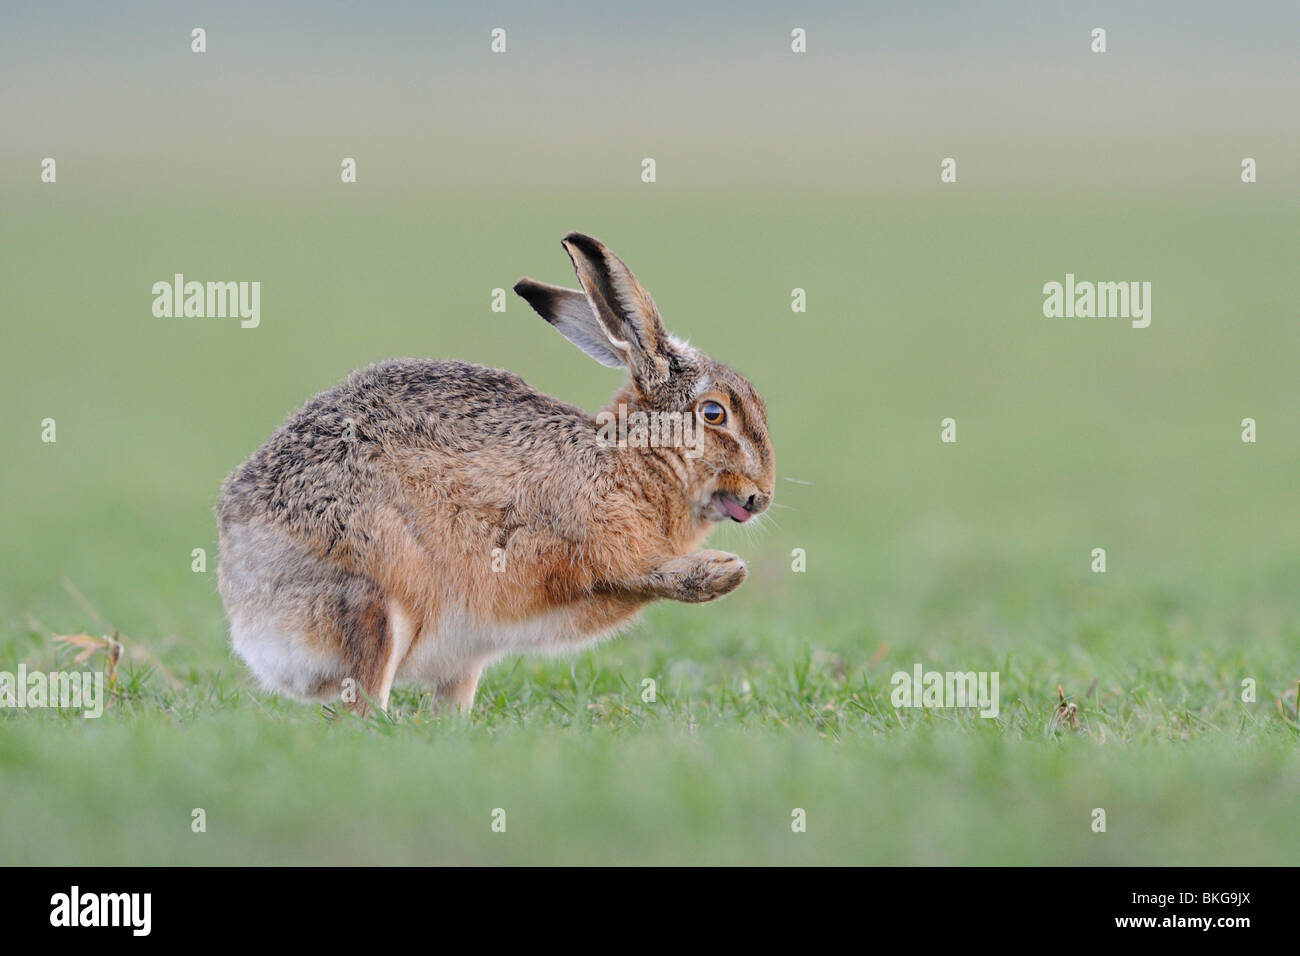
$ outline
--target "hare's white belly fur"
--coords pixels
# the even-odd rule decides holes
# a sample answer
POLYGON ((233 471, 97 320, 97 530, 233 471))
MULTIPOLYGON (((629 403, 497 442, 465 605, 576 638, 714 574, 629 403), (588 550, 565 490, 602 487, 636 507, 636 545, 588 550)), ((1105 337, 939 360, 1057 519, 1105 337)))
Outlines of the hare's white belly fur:
MULTIPOLYGON (((223 593, 238 590, 241 600, 228 602, 233 647, 265 687, 301 699, 337 697, 342 680, 350 676, 344 647, 312 633, 310 610, 318 605, 329 606, 341 589, 374 583, 331 566, 279 530, 258 523, 229 527, 224 539, 220 580, 223 593)), ((569 653, 618 630, 592 634, 578 628, 574 609, 558 608, 517 621, 477 621, 464 610, 465 595, 443 593, 438 602, 441 610, 433 620, 415 621, 408 610, 390 599, 383 601, 389 640, 384 685, 411 683, 439 687, 476 677, 483 667, 510 652, 569 653)))
MULTIPOLYGON (((393 654, 389 666, 389 683, 433 686, 456 682, 479 672, 486 665, 512 651, 563 653, 574 651, 606 635, 578 634, 567 611, 550 611, 524 621, 493 624, 472 623, 460 615, 449 615, 417 630, 404 612, 390 604, 389 617, 393 654)), ((348 668, 342 654, 313 645, 303 632, 269 614, 264 617, 238 618, 231 623, 232 646, 265 687, 298 698, 318 698, 321 685, 338 687, 348 668)))
POLYGON ((341 679, 340 668, 341 662, 337 655, 312 647, 303 632, 279 625, 272 619, 261 620, 238 619, 231 622, 232 646, 264 687, 300 699, 317 697, 317 688, 326 683, 335 684, 341 679))
POLYGON ((425 622, 419 637, 396 669, 397 683, 433 684, 461 677, 511 652, 571 652, 581 645, 597 638, 580 636, 573 626, 571 613, 566 608, 546 612, 519 622, 474 622, 461 612, 446 613, 434 622, 425 622))

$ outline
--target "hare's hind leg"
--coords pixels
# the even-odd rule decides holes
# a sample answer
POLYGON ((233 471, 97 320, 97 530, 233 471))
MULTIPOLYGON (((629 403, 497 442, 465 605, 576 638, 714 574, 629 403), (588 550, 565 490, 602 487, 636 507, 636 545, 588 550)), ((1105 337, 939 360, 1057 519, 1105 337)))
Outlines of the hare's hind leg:
POLYGON ((418 629, 413 619, 397 601, 390 599, 386 604, 387 629, 386 656, 374 699, 382 710, 388 711, 390 693, 399 666, 406 655, 418 629))
POLYGON ((366 715, 371 704, 387 712, 392 685, 397 669, 408 650, 417 630, 414 621, 396 601, 385 600, 369 581, 365 600, 352 602, 330 599, 322 602, 323 628, 342 650, 342 676, 340 682, 342 698, 355 713, 366 715))
POLYGON ((386 709, 394 675, 417 630, 403 607, 388 599, 374 579, 327 562, 284 533, 261 525, 234 525, 223 529, 220 587, 230 620, 233 645, 265 687, 301 699, 344 703, 360 714, 368 711, 367 699, 386 709))

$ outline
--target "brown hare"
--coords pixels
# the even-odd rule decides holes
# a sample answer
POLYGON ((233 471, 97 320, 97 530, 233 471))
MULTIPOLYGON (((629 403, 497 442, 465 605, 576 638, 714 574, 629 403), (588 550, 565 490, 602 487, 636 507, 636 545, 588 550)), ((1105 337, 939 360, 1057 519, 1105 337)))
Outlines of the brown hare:
POLYGON ((603 365, 627 369, 630 378, 598 416, 537 391, 512 373, 455 361, 400 359, 369 366, 305 403, 225 482, 218 510, 220 537, 219 590, 231 624, 232 645, 266 688, 301 699, 344 700, 364 714, 368 702, 386 710, 393 683, 425 684, 441 699, 468 710, 484 666, 508 653, 569 651, 611 634, 654 599, 708 602, 735 590, 746 577, 746 564, 733 553, 696 549, 719 520, 745 521, 769 507, 774 491, 774 461, 763 402, 745 377, 668 334, 653 301, 622 261, 592 237, 572 232, 563 241, 583 291, 521 279, 514 290, 567 338, 603 365), (649 418, 666 427, 626 435, 623 424, 649 418))

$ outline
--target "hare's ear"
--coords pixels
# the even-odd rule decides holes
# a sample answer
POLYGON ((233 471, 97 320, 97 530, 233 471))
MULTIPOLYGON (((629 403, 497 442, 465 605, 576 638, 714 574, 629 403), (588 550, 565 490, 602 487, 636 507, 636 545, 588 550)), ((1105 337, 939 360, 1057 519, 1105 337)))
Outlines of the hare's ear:
POLYGON ((542 283, 528 278, 522 278, 514 286, 514 291, 527 301, 534 310, 589 356, 607 367, 622 368, 626 364, 623 357, 611 344, 588 297, 582 292, 542 283))
POLYGON ((670 374, 672 345, 652 298, 636 279, 626 264, 596 239, 573 231, 564 238, 563 245, 572 260, 577 275, 610 344, 631 372, 635 382, 642 387, 652 387, 665 381, 670 374))

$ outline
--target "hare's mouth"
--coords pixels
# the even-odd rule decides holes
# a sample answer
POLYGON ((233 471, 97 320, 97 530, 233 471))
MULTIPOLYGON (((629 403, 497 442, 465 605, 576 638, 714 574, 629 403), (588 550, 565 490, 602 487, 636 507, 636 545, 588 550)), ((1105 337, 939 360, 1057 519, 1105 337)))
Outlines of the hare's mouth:
POLYGON ((717 512, 717 519, 729 518, 742 524, 752 518, 754 513, 750 507, 755 497, 751 496, 749 501, 742 503, 729 494, 719 491, 712 495, 711 501, 717 512))

